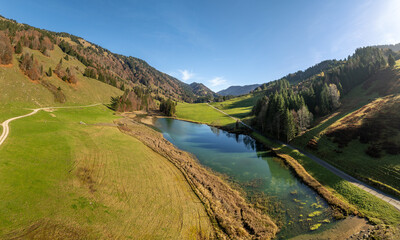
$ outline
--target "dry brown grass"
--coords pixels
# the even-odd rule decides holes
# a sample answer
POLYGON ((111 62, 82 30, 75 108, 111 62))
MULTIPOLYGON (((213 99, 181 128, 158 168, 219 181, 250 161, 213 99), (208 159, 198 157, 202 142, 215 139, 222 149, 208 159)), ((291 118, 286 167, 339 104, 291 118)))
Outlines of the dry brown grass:
POLYGON ((81 228, 79 226, 67 225, 63 222, 58 222, 53 220, 42 220, 24 229, 17 231, 11 233, 4 237, 4 239, 11 240, 18 240, 27 239, 38 240, 42 239, 63 240, 74 240, 87 239, 87 233, 81 228))
POLYGON ((193 190, 202 201, 210 218, 212 219, 218 237, 223 239, 227 238, 236 239, 270 239, 274 237, 278 230, 278 228, 270 218, 254 207, 246 202, 239 192, 233 189, 220 178, 200 165, 189 153, 180 150, 174 147, 170 142, 163 138, 162 134, 146 127, 144 125, 125 118, 117 121, 120 130, 125 133, 135 137, 152 149, 172 162, 183 174, 193 190))

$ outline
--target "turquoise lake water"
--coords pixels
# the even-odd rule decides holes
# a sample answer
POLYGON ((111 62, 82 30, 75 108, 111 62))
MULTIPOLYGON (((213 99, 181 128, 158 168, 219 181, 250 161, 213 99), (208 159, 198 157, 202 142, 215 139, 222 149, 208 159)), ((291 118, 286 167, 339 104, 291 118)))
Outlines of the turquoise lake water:
POLYGON ((230 181, 238 185, 245 191, 250 202, 260 198, 266 200, 270 215, 281 222, 281 230, 276 239, 285 239, 305 233, 311 232, 310 227, 321 222, 321 226, 315 233, 331 227, 334 223, 329 207, 324 200, 311 189, 294 176, 290 170, 278 159, 274 158, 266 148, 252 138, 246 135, 234 134, 209 126, 172 119, 163 118, 157 120, 156 125, 163 133, 164 137, 180 149, 194 154, 201 164, 227 176, 230 181))

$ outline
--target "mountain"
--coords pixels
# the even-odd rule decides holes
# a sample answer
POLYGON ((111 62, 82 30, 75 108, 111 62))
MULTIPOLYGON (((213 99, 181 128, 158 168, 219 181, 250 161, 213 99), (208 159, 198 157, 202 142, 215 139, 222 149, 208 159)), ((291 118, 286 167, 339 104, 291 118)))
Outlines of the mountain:
POLYGON ((260 84, 251 84, 253 85, 235 86, 231 86, 226 89, 222 90, 218 92, 217 93, 223 96, 229 96, 227 95, 237 96, 249 93, 255 89, 256 88, 260 86, 260 84))
MULTIPOLYGON (((25 58, 25 65, 26 69, 22 69, 30 79, 35 81, 46 77, 45 71, 49 72, 48 68, 43 68, 43 57, 51 58, 50 61, 54 63, 61 63, 50 66, 56 75, 65 82, 72 84, 79 84, 80 75, 100 81, 120 89, 124 90, 128 88, 140 87, 152 93, 153 97, 170 98, 189 102, 193 102, 200 97, 204 97, 203 93, 209 94, 206 90, 201 90, 194 92, 192 87, 185 83, 156 69, 143 60, 131 56, 127 56, 116 54, 93 43, 87 41, 82 38, 66 33, 54 32, 33 27, 26 24, 17 23, 16 21, 0 17, 0 29, 2 36, 4 34, 3 43, 11 53, 15 52, 18 57, 18 61, 22 61, 23 56, 27 53, 36 55, 40 52, 42 56, 38 55, 32 62, 35 68, 30 69, 30 62, 29 58, 25 58), (61 49, 63 55, 55 55, 50 53, 55 50, 61 49), (68 60, 78 61, 80 66, 67 64, 68 60)), ((8 57, 8 62, 12 59, 8 57)))
POLYGON ((346 61, 338 60, 325 60, 313 66, 308 68, 304 71, 300 70, 294 73, 291 73, 277 80, 266 83, 263 84, 256 89, 256 91, 266 90, 270 84, 276 81, 282 80, 286 80, 291 84, 296 84, 301 82, 311 77, 319 74, 324 71, 337 67, 344 63, 346 61))
POLYGON ((214 96, 212 97, 218 96, 215 93, 203 84, 201 83, 194 82, 190 84, 190 86, 194 94, 198 96, 214 96))

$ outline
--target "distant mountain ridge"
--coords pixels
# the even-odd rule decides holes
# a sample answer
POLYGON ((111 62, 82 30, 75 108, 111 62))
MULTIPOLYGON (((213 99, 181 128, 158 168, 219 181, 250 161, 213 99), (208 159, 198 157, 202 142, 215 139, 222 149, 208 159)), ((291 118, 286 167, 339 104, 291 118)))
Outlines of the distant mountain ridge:
POLYGON ((217 95, 217 94, 208 88, 208 87, 201 83, 194 82, 189 85, 191 88, 194 94, 198 95, 199 96, 209 96, 216 97, 217 95))
POLYGON ((226 89, 222 90, 218 92, 217 93, 223 96, 229 96, 227 95, 237 96, 249 93, 262 84, 251 84, 253 85, 235 86, 231 86, 226 89))

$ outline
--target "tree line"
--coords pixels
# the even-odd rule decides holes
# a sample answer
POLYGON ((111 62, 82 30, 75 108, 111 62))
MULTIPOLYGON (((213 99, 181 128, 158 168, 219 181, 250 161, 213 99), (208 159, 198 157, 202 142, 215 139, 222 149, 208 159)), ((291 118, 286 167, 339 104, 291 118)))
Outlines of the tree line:
POLYGON ((339 65, 333 62, 334 67, 325 70, 295 85, 291 85, 287 79, 281 79, 261 86, 265 92, 265 96, 259 99, 253 108, 252 113, 255 117, 253 121, 253 125, 264 133, 277 139, 288 142, 297 135, 311 126, 314 118, 323 116, 332 112, 340 106, 340 97, 345 94, 383 68, 388 66, 393 67, 395 64, 395 55, 390 49, 386 50, 370 47, 358 48, 353 55, 349 57, 339 65))
POLYGON ((115 110, 116 111, 122 112, 131 111, 144 110, 148 111, 151 109, 155 109, 156 105, 154 99, 152 98, 150 90, 146 90, 139 87, 135 87, 134 89, 126 89, 123 95, 121 96, 115 97, 111 97, 111 108, 115 110))

